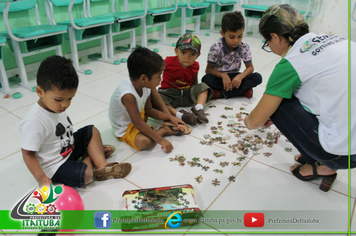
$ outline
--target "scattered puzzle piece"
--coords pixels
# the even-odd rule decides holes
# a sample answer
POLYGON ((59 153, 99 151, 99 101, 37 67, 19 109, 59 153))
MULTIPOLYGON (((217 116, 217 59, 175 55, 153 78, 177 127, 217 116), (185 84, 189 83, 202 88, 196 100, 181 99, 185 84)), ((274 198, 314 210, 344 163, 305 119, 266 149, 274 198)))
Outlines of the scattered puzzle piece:
POLYGON ((292 148, 285 148, 284 150, 287 152, 292 152, 292 148))
POLYGON ((234 166, 241 166, 241 163, 239 162, 232 162, 231 164, 234 166))
POLYGON ((205 172, 206 171, 211 167, 207 166, 202 166, 202 168, 205 172))
POLYGON ((231 107, 227 107, 227 106, 223 108, 226 110, 233 110, 233 108, 231 107))
POLYGON ((219 117, 222 118, 227 119, 227 116, 223 114, 219 117))
POLYGON ((229 165, 229 162, 225 162, 227 161, 223 162, 220 162, 220 166, 224 167, 229 165))
POLYGON ((231 176, 228 178, 229 182, 235 182, 235 179, 236 177, 232 175, 233 176, 231 176))
POLYGON ((268 157, 272 155, 272 153, 268 152, 262 154, 267 157, 268 157))
POLYGON ((227 155, 223 152, 215 152, 212 154, 216 157, 219 157, 227 155))
POLYGON ((200 184, 201 183, 203 179, 202 175, 198 176, 195 178, 198 183, 200 184))
POLYGON ((216 169, 212 170, 216 173, 218 173, 223 174, 223 170, 216 169))
POLYGON ((219 185, 220 185, 220 181, 219 181, 216 179, 212 181, 212 185, 216 186, 219 185))

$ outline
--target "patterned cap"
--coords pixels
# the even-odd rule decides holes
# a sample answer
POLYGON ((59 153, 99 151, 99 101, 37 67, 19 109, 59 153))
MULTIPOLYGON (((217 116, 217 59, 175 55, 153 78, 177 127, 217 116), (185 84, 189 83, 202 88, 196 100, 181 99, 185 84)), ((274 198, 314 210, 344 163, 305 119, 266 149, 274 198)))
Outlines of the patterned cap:
POLYGON ((188 34, 181 35, 176 44, 176 45, 180 50, 191 49, 197 53, 199 54, 201 49, 201 43, 199 39, 196 35, 190 33, 188 34))

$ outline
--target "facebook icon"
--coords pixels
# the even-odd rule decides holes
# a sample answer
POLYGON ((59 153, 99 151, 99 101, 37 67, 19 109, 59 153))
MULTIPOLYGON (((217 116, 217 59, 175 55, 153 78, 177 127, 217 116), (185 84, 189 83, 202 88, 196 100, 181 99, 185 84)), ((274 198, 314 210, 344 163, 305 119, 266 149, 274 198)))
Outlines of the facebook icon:
POLYGON ((94 217, 94 224, 95 228, 110 228, 111 226, 111 213, 109 212, 95 212, 94 217))

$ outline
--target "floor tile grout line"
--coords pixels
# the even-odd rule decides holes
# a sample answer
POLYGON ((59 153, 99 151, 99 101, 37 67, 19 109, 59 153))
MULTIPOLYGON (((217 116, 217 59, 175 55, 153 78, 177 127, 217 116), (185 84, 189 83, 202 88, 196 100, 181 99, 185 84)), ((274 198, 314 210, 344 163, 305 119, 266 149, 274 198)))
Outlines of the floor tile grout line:
POLYGON ((80 123, 85 121, 98 115, 104 113, 102 112, 106 112, 109 110, 107 109, 106 109, 102 111, 92 115, 82 120, 72 124, 74 125, 72 126, 76 126, 80 123))
MULTIPOLYGON (((231 182, 229 182, 219 194, 210 204, 210 205, 204 210, 203 215, 214 203, 223 193, 227 188, 229 185, 230 187, 231 182)), ((235 176, 236 177, 247 165, 252 159, 249 159, 241 168, 235 176)))
MULTIPOLYGON (((204 222, 202 222, 202 223, 215 230, 219 232, 222 232, 220 233, 228 236, 228 234, 223 233, 223 232, 216 228, 204 222)), ((187 228, 187 232, 189 232, 193 226, 193 224, 188 230, 187 228)), ((184 233, 183 236, 187 234, 188 233, 184 233)), ((191 233, 196 233, 194 231, 191 233)))
POLYGON ((144 189, 142 187, 125 178, 124 179, 124 180, 132 184, 133 185, 137 186, 139 189, 144 189))
MULTIPOLYGON (((276 170, 278 170, 292 176, 294 176, 293 174, 286 171, 282 170, 278 168, 267 164, 257 160, 253 159, 252 160, 254 161, 264 165, 272 168, 276 170)), ((329 190, 331 191, 335 191, 333 192, 338 193, 347 197, 348 195, 339 191, 332 189, 329 190)), ((314 184, 318 186, 321 185, 313 181, 307 181, 314 184)), ((356 197, 350 197, 354 199, 356 198, 356 197)))
POLYGON ((126 158, 119 163, 121 163, 127 160, 136 154, 140 152, 141 151, 135 150, 135 152, 134 153, 130 155, 126 158))
MULTIPOLYGON (((351 225, 352 225, 352 221, 354 220, 356 208, 356 198, 354 201, 354 205, 351 213, 350 224, 351 225)), ((350 198, 352 198, 351 195, 350 198)))
POLYGON ((80 94, 93 99, 106 104, 109 105, 109 102, 107 102, 100 100, 99 99, 88 95, 82 92, 78 91, 77 94, 79 93, 80 94))
POLYGON ((7 156, 0 158, 0 161, 4 160, 9 157, 19 152, 21 152, 21 148, 19 151, 15 151, 15 152, 10 154, 7 156))
MULTIPOLYGON (((275 167, 267 164, 263 162, 253 159, 256 155, 254 154, 250 157, 246 157, 247 159, 255 161, 261 164, 263 164, 267 166, 283 172, 285 173, 293 176, 292 174, 288 172, 275 167)), ((223 149, 233 153, 235 153, 231 151, 231 150, 224 147, 218 146, 218 145, 213 143, 212 145, 223 149)), ((205 140, 201 138, 190 134, 189 136, 193 137, 197 139, 202 140, 204 141, 205 140)), ((336 190, 332 189, 329 190, 331 190, 342 195, 346 195, 345 194, 336 190)), ((276 128, 270 133, 278 132, 278 129, 276 128)), ((314 184, 318 185, 320 185, 312 181, 308 181, 314 184)), ((257 150, 261 150, 263 147, 262 145, 262 147, 257 150)), ((236 178, 239 173, 240 173, 240 170, 237 175, 235 175, 236 178)), ((356 197, 350 197, 354 199, 356 198, 356 197)), ((243 166, 247 165, 248 162, 243 166)), ((266 144, 261 144, 264 145, 266 144)), ((241 170, 243 169, 242 167, 241 170)), ((243 156, 245 156, 244 154, 243 156)))

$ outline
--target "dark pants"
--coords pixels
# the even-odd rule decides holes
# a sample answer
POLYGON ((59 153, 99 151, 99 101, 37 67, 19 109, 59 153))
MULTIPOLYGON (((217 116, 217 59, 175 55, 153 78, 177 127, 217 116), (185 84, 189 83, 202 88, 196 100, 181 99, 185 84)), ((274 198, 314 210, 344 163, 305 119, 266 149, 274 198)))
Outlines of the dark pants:
MULTIPOLYGON (((211 74, 207 74, 202 78, 202 82, 206 83, 208 86, 214 90, 218 90, 222 92, 225 98, 228 98, 240 96, 246 91, 262 83, 262 76, 258 73, 252 73, 243 79, 240 86, 237 88, 235 88, 230 91, 225 91, 222 79, 216 76, 211 74)), ((241 73, 228 73, 229 76, 231 80, 237 75, 241 73)))
MULTIPOLYGON (((297 98, 293 96, 291 99, 284 99, 279 107, 276 111, 270 118, 275 125, 280 131, 298 150, 308 164, 313 164, 318 160, 330 168, 335 170, 348 168, 348 156, 341 156, 328 153, 322 147, 319 141, 318 132, 319 122, 316 116, 306 111, 297 98)), ((351 155, 351 163, 350 168, 356 167, 356 155, 351 155)))

